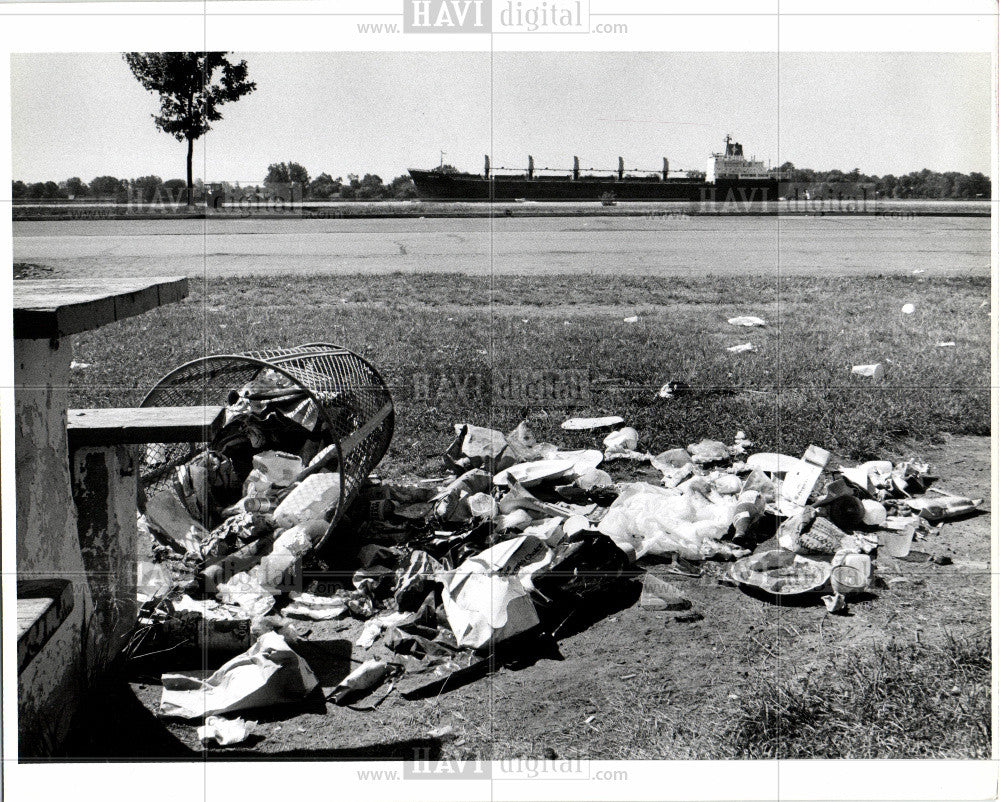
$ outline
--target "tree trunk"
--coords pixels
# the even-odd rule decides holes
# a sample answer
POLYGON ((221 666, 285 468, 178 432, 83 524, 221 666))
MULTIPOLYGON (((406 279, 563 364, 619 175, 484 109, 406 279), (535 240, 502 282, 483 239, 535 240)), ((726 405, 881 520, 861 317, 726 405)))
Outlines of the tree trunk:
POLYGON ((194 204, 193 187, 193 144, 194 140, 191 138, 187 138, 187 157, 186 161, 187 171, 187 204, 190 206, 194 204))

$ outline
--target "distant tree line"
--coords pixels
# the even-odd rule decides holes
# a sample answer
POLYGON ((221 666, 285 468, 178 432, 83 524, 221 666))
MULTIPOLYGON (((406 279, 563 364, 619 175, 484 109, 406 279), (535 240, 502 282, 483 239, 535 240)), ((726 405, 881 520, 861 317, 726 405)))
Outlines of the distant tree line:
POLYGON ((398 176, 388 184, 384 184, 382 178, 375 174, 365 174, 362 178, 355 174, 348 174, 346 181, 340 177, 335 178, 324 172, 312 179, 304 166, 295 162, 270 164, 263 184, 265 190, 270 187, 294 184, 302 188, 304 198, 312 200, 402 200, 417 197, 412 179, 406 174, 398 176))
MULTIPOLYGON (((186 180, 180 179, 162 180, 159 176, 151 175, 132 179, 121 179, 111 176, 98 176, 88 183, 76 176, 57 183, 53 181, 30 183, 14 180, 12 184, 12 197, 16 200, 76 200, 87 199, 122 202, 137 201, 148 203, 158 200, 183 200, 186 196, 186 180)), ((205 191, 202 182, 196 180, 194 190, 196 195, 205 191)))
MULTIPOLYGON (((403 200, 418 197, 410 175, 399 175, 387 184, 377 174, 348 175, 346 180, 323 173, 313 179, 303 166, 295 162, 270 164, 266 176, 260 184, 240 184, 225 182, 207 185, 200 180, 194 180, 193 195, 195 202, 201 202, 210 197, 242 198, 267 197, 291 185, 300 191, 303 200, 403 200)), ((122 203, 187 202, 187 182, 183 179, 162 180, 159 176, 151 175, 132 179, 121 179, 111 176, 98 176, 88 183, 76 176, 57 183, 53 181, 30 183, 12 181, 12 197, 16 200, 74 200, 89 199, 122 203)))
POLYGON ((966 174, 955 172, 941 173, 925 169, 898 176, 890 174, 881 176, 862 174, 858 168, 846 173, 839 170, 824 171, 796 168, 792 162, 785 162, 778 170, 782 181, 787 182, 786 197, 792 196, 797 189, 801 198, 808 192, 810 198, 842 198, 855 197, 909 199, 970 199, 991 197, 991 182, 989 177, 977 172, 966 174))
MULTIPOLYGON (((991 178, 980 173, 937 172, 926 169, 904 175, 866 175, 855 169, 846 173, 840 170, 820 171, 797 168, 789 161, 777 169, 782 180, 786 182, 785 195, 814 198, 974 199, 991 197, 991 178)), ((206 186, 199 180, 194 181, 193 196, 197 203, 209 197, 246 198, 266 198, 292 185, 304 200, 403 200, 418 197, 410 175, 399 175, 387 184, 377 174, 349 175, 344 179, 324 172, 312 178, 304 166, 294 161, 270 164, 261 184, 240 185, 223 182, 206 186)), ((187 182, 182 179, 162 180, 159 176, 151 175, 130 179, 121 179, 111 176, 98 176, 88 183, 76 176, 57 183, 53 181, 30 183, 12 181, 12 197, 16 200, 39 200, 94 199, 124 203, 186 202, 187 182)), ((440 170, 447 172, 456 171, 449 164, 440 170)))

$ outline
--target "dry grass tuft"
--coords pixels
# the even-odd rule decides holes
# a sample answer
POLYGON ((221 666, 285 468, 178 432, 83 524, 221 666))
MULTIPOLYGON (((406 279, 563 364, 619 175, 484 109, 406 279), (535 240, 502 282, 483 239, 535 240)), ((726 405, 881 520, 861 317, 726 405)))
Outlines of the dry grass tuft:
POLYGON ((728 737, 733 756, 745 759, 845 758, 864 759, 889 758, 989 758, 991 753, 990 656, 989 633, 966 639, 948 638, 941 646, 889 643, 860 658, 855 654, 836 659, 820 673, 786 681, 764 680, 757 693, 744 698, 728 737))

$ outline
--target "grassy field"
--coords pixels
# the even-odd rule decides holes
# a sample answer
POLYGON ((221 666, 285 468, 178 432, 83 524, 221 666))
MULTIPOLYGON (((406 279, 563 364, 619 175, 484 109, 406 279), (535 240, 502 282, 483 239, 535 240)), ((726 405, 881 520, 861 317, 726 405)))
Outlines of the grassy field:
MULTIPOLYGON (((463 421, 508 430, 526 415, 539 438, 570 447, 595 445, 595 436, 561 431, 558 424, 568 415, 622 414, 653 452, 711 437, 729 441, 740 428, 762 449, 798 453, 814 442, 845 458, 915 455, 941 467, 944 486, 983 497, 989 493, 988 445, 963 435, 989 435, 989 279, 920 276, 758 279, 716 276, 675 279, 602 276, 469 276, 454 274, 392 274, 376 278, 315 276, 194 280, 188 300, 77 338, 73 358, 90 366, 72 374, 73 405, 135 404, 168 369, 202 355, 330 340, 366 355, 391 385, 397 409, 396 435, 380 473, 441 476, 441 453, 453 435, 452 424, 463 421), (513 375, 542 386, 540 398, 500 397, 513 375), (882 382, 850 376, 850 365, 880 361, 887 371, 882 382), (743 313, 764 318, 769 325, 749 330, 726 321, 743 313), (656 392, 670 380, 690 384, 690 391, 664 400, 656 392), (752 353, 729 353, 727 346, 753 342, 752 353), (562 385, 573 385, 572 404, 559 397, 562 385)), ((724 566, 708 562, 706 577, 682 587, 704 619, 680 625, 634 605, 559 643, 565 660, 545 660, 416 704, 393 697, 376 713, 361 715, 338 708, 298 712, 246 753, 297 756, 395 755, 393 743, 449 723, 457 733, 434 745, 444 756, 577 756, 601 758, 982 757, 990 751, 989 640, 978 634, 989 617, 989 517, 949 525, 920 548, 954 558, 953 566, 879 559, 879 575, 891 579, 844 617, 829 616, 822 607, 785 610, 750 598, 711 580, 724 566)), ((167 729, 193 756, 199 749, 192 726, 176 724, 167 729)), ((155 683, 135 691, 148 710, 158 703, 155 683)), ((336 636, 352 643, 362 624, 336 636)), ((130 755, 133 744, 102 748, 130 755)))
POLYGON ((947 638, 942 645, 927 646, 891 642, 875 649, 863 659, 832 658, 823 671, 791 680, 762 682, 756 693, 745 698, 726 736, 734 757, 742 759, 811 759, 944 758, 960 754, 970 758, 987 759, 991 756, 989 683, 991 667, 989 632, 966 638, 947 638))
POLYGON ((73 374, 73 403, 79 406, 133 404, 170 368, 201 355, 325 341, 343 344, 368 357, 390 383, 397 406, 397 432, 383 471, 436 471, 454 422, 465 421, 507 430, 528 414, 540 437, 569 446, 577 441, 557 426, 567 415, 618 413, 639 430, 645 447, 655 452, 708 437, 729 441, 740 428, 761 448, 797 453, 813 442, 849 458, 878 457, 936 441, 940 434, 989 434, 989 280, 974 278, 790 278, 777 282, 751 278, 641 279, 509 276, 486 279, 468 276, 395 274, 378 278, 315 277, 194 280, 187 301, 77 338, 74 357, 91 366, 73 374), (851 364, 882 362, 887 372, 880 383, 850 375, 851 364), (512 379, 542 385, 541 396, 498 391, 512 379), (672 399, 657 398, 657 390, 670 380, 687 383, 692 389, 672 399), (769 325, 751 329, 728 325, 727 318, 744 314, 760 316, 769 325), (753 342, 753 352, 729 353, 726 347, 753 342), (560 384, 572 384, 572 400, 560 395, 560 384), (916 307, 910 316, 899 311, 908 302, 916 307))

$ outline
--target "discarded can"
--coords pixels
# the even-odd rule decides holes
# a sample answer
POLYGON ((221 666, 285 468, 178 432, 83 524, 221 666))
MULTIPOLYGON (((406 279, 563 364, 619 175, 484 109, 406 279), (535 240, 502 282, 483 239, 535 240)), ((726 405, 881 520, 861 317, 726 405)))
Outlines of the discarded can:
POLYGON ((856 365, 852 367, 852 374, 871 378, 876 381, 882 380, 884 373, 884 369, 881 363, 873 363, 875 364, 856 365))
POLYGON ((737 536, 741 536, 747 533, 754 521, 758 519, 765 509, 765 502, 761 494, 753 489, 739 493, 733 516, 733 527, 737 536))
POLYGON ((269 513, 273 511, 277 505, 271 498, 264 496, 259 496, 253 495, 242 498, 234 504, 222 511, 223 518, 227 518, 242 513, 269 513))
POLYGON ((273 501, 267 498, 259 497, 250 497, 243 500, 243 507, 246 512, 251 512, 264 513, 273 511, 276 506, 273 501))

